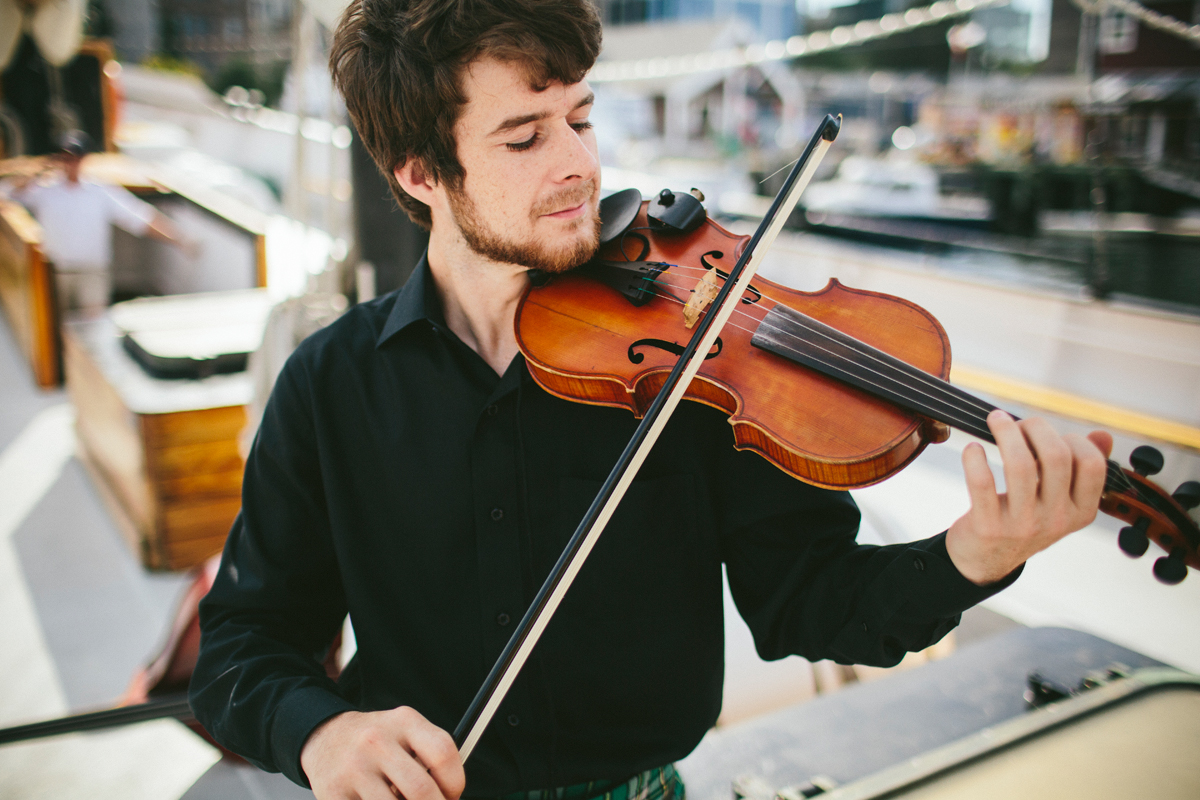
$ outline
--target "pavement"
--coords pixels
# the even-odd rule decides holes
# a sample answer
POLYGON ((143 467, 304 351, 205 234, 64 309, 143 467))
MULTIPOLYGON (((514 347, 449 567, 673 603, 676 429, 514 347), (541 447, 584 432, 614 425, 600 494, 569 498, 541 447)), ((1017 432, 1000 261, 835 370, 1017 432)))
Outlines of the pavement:
MULTIPOLYGON (((176 601, 189 580, 186 574, 152 573, 143 569, 121 536, 74 450, 73 410, 64 391, 38 390, 6 324, 0 324, 0 640, 0 726, 4 727, 108 707, 122 694, 135 670, 150 660, 162 644, 176 601)), ((102 800, 148 800, 312 797, 282 777, 221 763, 219 753, 175 720, 161 720, 103 732, 66 735, 0 747, 0 797, 14 799, 86 797, 102 800)))

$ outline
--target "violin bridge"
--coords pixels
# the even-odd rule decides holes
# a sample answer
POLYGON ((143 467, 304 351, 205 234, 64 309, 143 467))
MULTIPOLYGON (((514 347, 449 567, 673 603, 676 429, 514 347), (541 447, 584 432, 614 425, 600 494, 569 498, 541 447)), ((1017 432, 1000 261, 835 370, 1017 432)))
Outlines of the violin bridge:
POLYGON ((683 314, 686 328, 691 329, 704 311, 716 297, 720 289, 719 279, 715 270, 708 270, 694 288, 691 297, 684 307, 683 314))

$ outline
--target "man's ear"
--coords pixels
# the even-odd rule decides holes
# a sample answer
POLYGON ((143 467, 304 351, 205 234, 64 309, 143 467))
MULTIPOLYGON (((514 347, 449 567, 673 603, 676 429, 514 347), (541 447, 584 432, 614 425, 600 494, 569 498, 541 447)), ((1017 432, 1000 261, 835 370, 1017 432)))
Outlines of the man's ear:
POLYGON ((427 171, 419 159, 410 158, 403 165, 395 167, 393 174, 403 190, 412 197, 428 206, 433 206, 438 183, 427 171))

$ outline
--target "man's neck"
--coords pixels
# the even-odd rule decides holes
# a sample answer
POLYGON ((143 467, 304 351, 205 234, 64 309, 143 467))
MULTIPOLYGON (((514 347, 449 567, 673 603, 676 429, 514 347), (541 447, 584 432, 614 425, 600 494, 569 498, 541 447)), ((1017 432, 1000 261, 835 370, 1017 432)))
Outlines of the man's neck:
POLYGON ((503 375, 518 351, 514 327, 516 309, 528 281, 525 267, 491 261, 473 252, 459 236, 448 242, 442 237, 431 235, 428 254, 428 261, 442 305, 447 325, 465 343, 481 356, 498 375, 503 375))

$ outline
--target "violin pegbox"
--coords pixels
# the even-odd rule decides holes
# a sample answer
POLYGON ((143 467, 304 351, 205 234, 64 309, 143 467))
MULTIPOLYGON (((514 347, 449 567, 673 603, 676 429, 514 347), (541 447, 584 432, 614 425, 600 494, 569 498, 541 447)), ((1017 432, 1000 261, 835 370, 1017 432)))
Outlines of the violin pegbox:
POLYGON ((1130 459, 1134 471, 1120 469, 1114 462, 1109 462, 1110 478, 1115 470, 1120 472, 1120 480, 1108 482, 1108 489, 1102 497, 1100 509, 1106 513, 1129 523, 1119 532, 1118 545, 1131 559, 1145 555, 1152 540, 1168 554, 1155 560, 1152 572, 1160 582, 1170 585, 1178 584, 1185 578, 1189 567, 1200 570, 1200 527, 1188 512, 1200 504, 1200 482, 1192 481, 1183 482, 1170 496, 1148 478, 1162 469, 1163 461, 1162 454, 1153 447, 1144 446, 1134 449, 1130 459))

